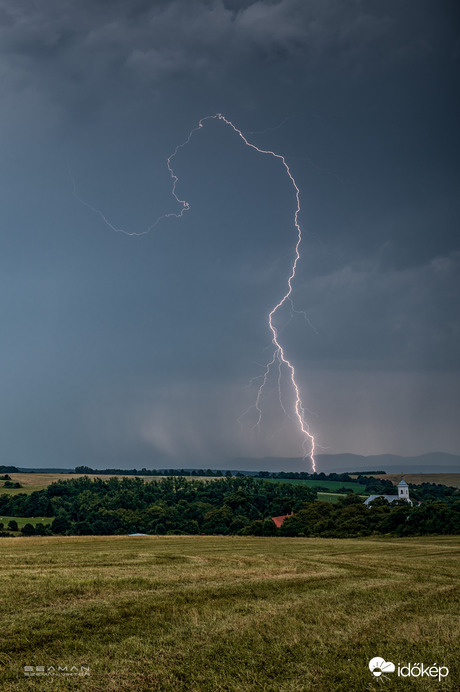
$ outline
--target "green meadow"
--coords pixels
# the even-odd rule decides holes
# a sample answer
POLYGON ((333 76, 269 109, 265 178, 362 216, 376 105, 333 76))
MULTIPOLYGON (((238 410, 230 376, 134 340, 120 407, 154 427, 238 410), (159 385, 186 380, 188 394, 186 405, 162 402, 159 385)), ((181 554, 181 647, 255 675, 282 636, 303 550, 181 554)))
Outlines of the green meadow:
POLYGON ((21 517, 0 515, 0 523, 3 523, 4 528, 0 530, 9 531, 8 527, 8 523, 10 520, 14 520, 17 522, 19 530, 25 526, 28 522, 34 526, 37 524, 50 525, 55 517, 21 517))
POLYGON ((343 692, 410 690, 459 690, 459 537, 429 537, 398 539, 303 539, 205 536, 83 537, 0 538, 0 638, 0 690, 50 690, 202 692, 343 692), (441 682, 429 678, 403 680, 390 673, 384 683, 369 672, 368 661, 377 655, 395 663, 447 666, 451 673, 441 682), (24 676, 24 666, 89 667, 89 677, 55 675, 42 679, 24 676))

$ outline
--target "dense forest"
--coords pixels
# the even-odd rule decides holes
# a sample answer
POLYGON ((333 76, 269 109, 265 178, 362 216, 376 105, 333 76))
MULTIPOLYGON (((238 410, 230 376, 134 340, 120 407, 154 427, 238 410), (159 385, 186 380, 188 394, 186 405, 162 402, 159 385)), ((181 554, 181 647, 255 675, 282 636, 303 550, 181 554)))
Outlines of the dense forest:
POLYGON ((188 480, 180 477, 167 477, 158 481, 147 482, 139 478, 111 478, 107 479, 83 477, 54 483, 42 490, 30 494, 0 495, 0 515, 36 518, 55 517, 50 527, 29 523, 21 530, 25 535, 57 533, 71 535, 109 535, 141 532, 151 534, 192 534, 347 537, 386 534, 402 536, 413 535, 460 533, 460 494, 458 490, 433 497, 412 507, 403 500, 390 504, 378 497, 368 509, 357 493, 344 494, 337 504, 318 501, 316 490, 304 485, 269 481, 250 476, 221 478, 211 481, 188 480), (270 517, 290 514, 278 529, 270 517))

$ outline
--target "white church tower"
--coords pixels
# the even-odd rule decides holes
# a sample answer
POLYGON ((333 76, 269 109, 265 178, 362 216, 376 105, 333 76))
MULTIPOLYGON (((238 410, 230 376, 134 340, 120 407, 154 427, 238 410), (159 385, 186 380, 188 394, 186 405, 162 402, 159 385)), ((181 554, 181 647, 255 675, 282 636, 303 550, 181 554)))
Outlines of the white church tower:
POLYGON ((410 500, 409 493, 409 487, 408 485, 403 478, 402 478, 397 487, 398 489, 398 499, 400 500, 404 500, 412 504, 412 501, 410 500))

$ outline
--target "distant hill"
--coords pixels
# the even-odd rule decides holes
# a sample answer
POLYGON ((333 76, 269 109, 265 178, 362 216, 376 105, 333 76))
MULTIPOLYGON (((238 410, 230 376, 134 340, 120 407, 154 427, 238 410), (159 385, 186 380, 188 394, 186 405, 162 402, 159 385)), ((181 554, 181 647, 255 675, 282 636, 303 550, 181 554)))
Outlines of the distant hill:
MULTIPOLYGON (((367 456, 348 453, 338 454, 316 454, 317 472, 331 473, 356 472, 374 470, 383 470, 389 473, 460 473, 460 456, 441 452, 434 452, 421 455, 407 457, 391 454, 372 455, 367 456)), ((311 463, 300 458, 267 457, 259 458, 241 457, 218 463, 218 465, 189 460, 185 470, 202 469, 210 467, 214 470, 218 468, 225 470, 230 469, 234 474, 238 471, 244 474, 265 471, 275 472, 280 471, 304 471, 311 472, 311 463)), ((20 467, 19 471, 27 473, 35 472, 46 473, 72 473, 75 469, 61 468, 30 468, 20 467)), ((176 468, 184 468, 182 464, 172 463, 157 465, 157 469, 176 468)), ((6 471, 15 467, 3 467, 6 471)), ((126 468, 131 467, 128 463, 126 468)))
MULTIPOLYGON (((460 472, 460 456, 441 452, 435 452, 416 456, 405 457, 391 454, 373 455, 367 456, 348 453, 338 454, 316 454, 317 471, 327 473, 333 472, 337 473, 367 471, 371 469, 381 469, 389 473, 439 473, 460 472)), ((229 464, 230 468, 240 469, 274 471, 311 471, 311 465, 302 458, 287 458, 265 457, 257 459, 245 458, 233 459, 229 464)))
POLYGON ((17 472, 26 473, 31 473, 38 472, 36 473, 65 474, 70 474, 74 472, 74 468, 56 468, 38 467, 30 468, 22 467, 18 467, 17 472))

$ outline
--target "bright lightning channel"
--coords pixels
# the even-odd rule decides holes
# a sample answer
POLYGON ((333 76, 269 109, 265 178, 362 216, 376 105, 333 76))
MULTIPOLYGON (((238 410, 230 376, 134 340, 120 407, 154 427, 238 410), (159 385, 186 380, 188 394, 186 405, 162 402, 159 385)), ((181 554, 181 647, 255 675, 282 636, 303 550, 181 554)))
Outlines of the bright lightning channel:
POLYGON ((249 142, 241 130, 220 113, 200 119, 197 125, 190 132, 186 140, 177 146, 167 160, 167 166, 172 182, 172 195, 181 207, 179 213, 168 213, 161 216, 143 232, 130 232, 115 226, 101 211, 84 200, 78 195, 76 183, 69 169, 69 174, 72 180, 74 197, 82 204, 101 217, 104 222, 112 231, 130 236, 141 236, 149 233, 162 221, 168 218, 181 218, 190 208, 190 204, 178 196, 176 188, 179 179, 173 169, 171 163, 181 148, 186 147, 195 133, 202 128, 204 123, 209 120, 220 120, 230 127, 243 141, 245 145, 259 153, 269 155, 281 161, 295 191, 296 207, 294 214, 294 224, 297 234, 294 257, 287 283, 287 290, 277 304, 273 307, 268 316, 268 323, 272 336, 272 342, 274 349, 272 358, 266 365, 253 407, 256 409, 258 417, 255 427, 259 425, 262 419, 261 398, 273 365, 278 361, 278 387, 281 407, 286 414, 286 410, 281 399, 281 373, 283 366, 288 370, 294 396, 294 410, 297 423, 303 437, 302 449, 305 459, 310 458, 313 472, 316 472, 315 451, 315 440, 305 419, 305 411, 296 379, 295 368, 287 357, 284 349, 279 340, 279 333, 274 323, 274 319, 278 311, 288 302, 291 307, 291 315, 293 310, 292 295, 293 290, 292 283, 296 275, 297 266, 300 259, 300 246, 302 239, 301 227, 299 223, 300 205, 300 191, 286 161, 285 157, 270 150, 265 150, 249 142))

